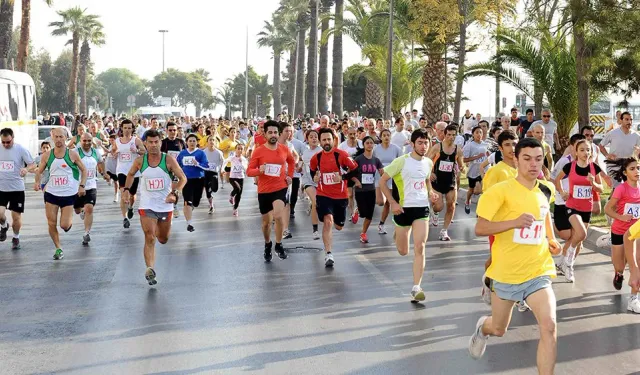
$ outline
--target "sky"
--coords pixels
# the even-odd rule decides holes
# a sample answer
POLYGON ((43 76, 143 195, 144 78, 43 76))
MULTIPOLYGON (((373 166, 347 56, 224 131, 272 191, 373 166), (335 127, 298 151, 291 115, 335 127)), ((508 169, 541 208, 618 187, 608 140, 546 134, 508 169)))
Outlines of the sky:
MULTIPOLYGON (((269 48, 258 48, 256 42, 265 20, 270 20, 272 12, 278 8, 279 0, 183 0, 179 1, 161 0, 55 0, 50 8, 42 0, 32 0, 31 21, 31 38, 35 47, 47 49, 55 60, 68 38, 51 36, 50 22, 59 20, 56 11, 76 6, 86 8, 88 13, 100 15, 106 36, 105 46, 92 48, 92 60, 97 74, 113 67, 129 69, 143 78, 150 79, 162 71, 162 35, 157 30, 167 29, 165 44, 165 66, 189 72, 202 67, 210 72, 212 79, 210 83, 214 89, 221 86, 230 77, 244 71, 245 63, 246 29, 249 29, 249 62, 260 75, 268 74, 271 82, 273 78, 273 62, 269 48)), ((461 112, 468 108, 475 114, 479 112, 486 118, 488 113, 494 113, 494 81, 489 78, 474 78, 465 82, 462 95, 470 99, 461 105, 461 112)), ((469 32, 471 38, 482 42, 480 51, 468 54, 467 64, 484 61, 490 58, 488 32, 477 28, 469 32)), ((344 68, 363 61, 357 44, 344 36, 343 63, 344 68)), ((502 96, 507 98, 507 106, 512 106, 515 102, 516 89, 504 83, 500 86, 502 96)), ((20 25, 21 13, 20 2, 16 1, 14 16, 14 26, 20 25)), ((219 106, 213 110, 214 114, 221 114, 225 110, 219 106)), ((284 71, 286 62, 284 58, 281 65, 284 71)), ((415 107, 422 108, 419 101, 415 107)))

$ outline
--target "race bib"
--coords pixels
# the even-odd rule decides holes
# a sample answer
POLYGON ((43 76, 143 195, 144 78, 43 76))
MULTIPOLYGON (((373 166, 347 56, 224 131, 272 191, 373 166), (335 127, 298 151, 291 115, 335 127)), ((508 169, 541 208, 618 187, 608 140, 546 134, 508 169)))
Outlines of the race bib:
POLYGON ((623 214, 627 215, 632 215, 634 220, 635 219, 639 219, 640 217, 640 204, 629 203, 625 203, 624 210, 623 214))
POLYGON ((132 160, 132 154, 130 153, 120 153, 119 156, 119 160, 122 162, 131 162, 132 160))
POLYGON ((342 181, 341 177, 340 177, 335 173, 323 173, 322 176, 323 184, 326 185, 333 185, 341 183, 342 181))
POLYGON ((91 178, 92 179, 96 177, 96 169, 87 169, 87 178, 91 178))
POLYGON ((244 169, 243 171, 242 165, 232 165, 232 169, 231 172, 235 174, 239 174, 243 173, 244 169))
POLYGON ((362 179, 361 183, 364 184, 373 184, 374 182, 374 174, 362 174, 362 179))
POLYGON ((208 165, 210 170, 211 168, 212 170, 217 169, 217 165, 214 163, 209 163, 208 165))
POLYGON ((439 171, 444 172, 452 172, 453 170, 453 168, 454 162, 446 161, 440 161, 439 167, 439 171))
POLYGON ((476 159, 472 162, 475 164, 480 164, 486 160, 486 156, 482 156, 481 158, 477 159, 476 159))
POLYGON ((278 164, 266 164, 264 173, 266 176, 279 177, 280 177, 281 173, 282 165, 278 164))
POLYGON ((14 161, 0 161, 0 172, 14 172, 15 170, 15 165, 14 161))
POLYGON ((544 220, 534 221, 530 227, 526 228, 515 228, 514 231, 513 242, 515 243, 529 245, 538 245, 542 243, 545 233, 544 220))
POLYGON ((64 187, 69 185, 69 180, 68 176, 51 176, 49 180, 52 186, 57 187, 64 187))
POLYGON ((175 158, 177 158, 180 153, 180 151, 168 151, 168 154, 174 157, 175 158))
POLYGON ((150 178, 145 180, 146 188, 147 191, 160 191, 165 189, 165 180, 162 178, 150 178))
POLYGON ((188 166, 195 166, 197 165, 196 158, 193 156, 186 156, 182 159, 183 165, 188 166))
POLYGON ((586 186, 574 185, 573 188, 573 192, 572 197, 575 199, 591 199, 592 197, 592 186, 586 186))

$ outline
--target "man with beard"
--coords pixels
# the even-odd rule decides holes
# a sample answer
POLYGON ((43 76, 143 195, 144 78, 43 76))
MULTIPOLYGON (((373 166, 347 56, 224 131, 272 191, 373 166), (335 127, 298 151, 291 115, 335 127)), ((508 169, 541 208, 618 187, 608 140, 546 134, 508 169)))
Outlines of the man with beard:
POLYGON ((271 222, 275 218, 275 234, 276 240, 275 251, 281 259, 286 259, 287 255, 282 245, 283 231, 283 215, 289 214, 285 209, 286 198, 288 187, 292 182, 295 164, 294 156, 286 145, 278 143, 280 128, 278 122, 271 120, 264 124, 266 143, 253 151, 247 171, 247 177, 257 177, 259 210, 262 216, 262 229, 265 242, 264 257, 266 262, 272 261, 271 222))
MULTIPOLYGON (((163 139, 161 145, 161 152, 166 153, 176 159, 182 150, 186 149, 185 141, 177 137, 178 127, 175 122, 170 121, 166 123, 167 138, 163 139)), ((176 197, 176 201, 174 204, 174 217, 179 217, 179 210, 177 204, 178 199, 176 197)), ((172 184, 172 189, 175 190, 176 189, 177 177, 174 176, 174 180, 172 184)))

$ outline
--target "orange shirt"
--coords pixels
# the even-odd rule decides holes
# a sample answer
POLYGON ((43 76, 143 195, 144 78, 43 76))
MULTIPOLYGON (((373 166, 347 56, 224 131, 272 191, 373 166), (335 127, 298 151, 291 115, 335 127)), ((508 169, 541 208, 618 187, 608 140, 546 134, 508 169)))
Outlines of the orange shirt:
POLYGON ((252 153, 247 172, 247 176, 252 177, 259 176, 258 183, 258 193, 269 193, 281 190, 289 187, 284 177, 288 176, 292 178, 295 164, 293 155, 287 146, 278 143, 276 151, 266 147, 259 147, 252 153), (265 165, 265 169, 264 173, 260 173, 260 166, 265 165), (287 169, 285 172, 285 166, 287 169))

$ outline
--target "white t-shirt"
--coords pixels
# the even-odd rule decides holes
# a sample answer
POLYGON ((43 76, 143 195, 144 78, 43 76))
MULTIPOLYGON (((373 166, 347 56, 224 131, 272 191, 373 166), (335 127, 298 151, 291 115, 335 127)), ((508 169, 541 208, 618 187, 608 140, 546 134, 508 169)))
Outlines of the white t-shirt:
POLYGON ((463 132, 466 134, 471 134, 471 132, 473 128, 477 123, 477 122, 473 116, 467 118, 463 115, 463 132))
POLYGON ((392 134, 390 142, 391 143, 397 146, 402 150, 404 150, 404 148, 408 140, 410 139, 411 135, 408 131, 404 130, 400 131, 396 131, 392 134))
POLYGON ((362 142, 361 140, 357 140, 357 147, 352 147, 348 145, 348 141, 345 141, 341 143, 337 148, 346 152, 351 156, 352 156, 357 152, 357 148, 363 148, 362 142))

